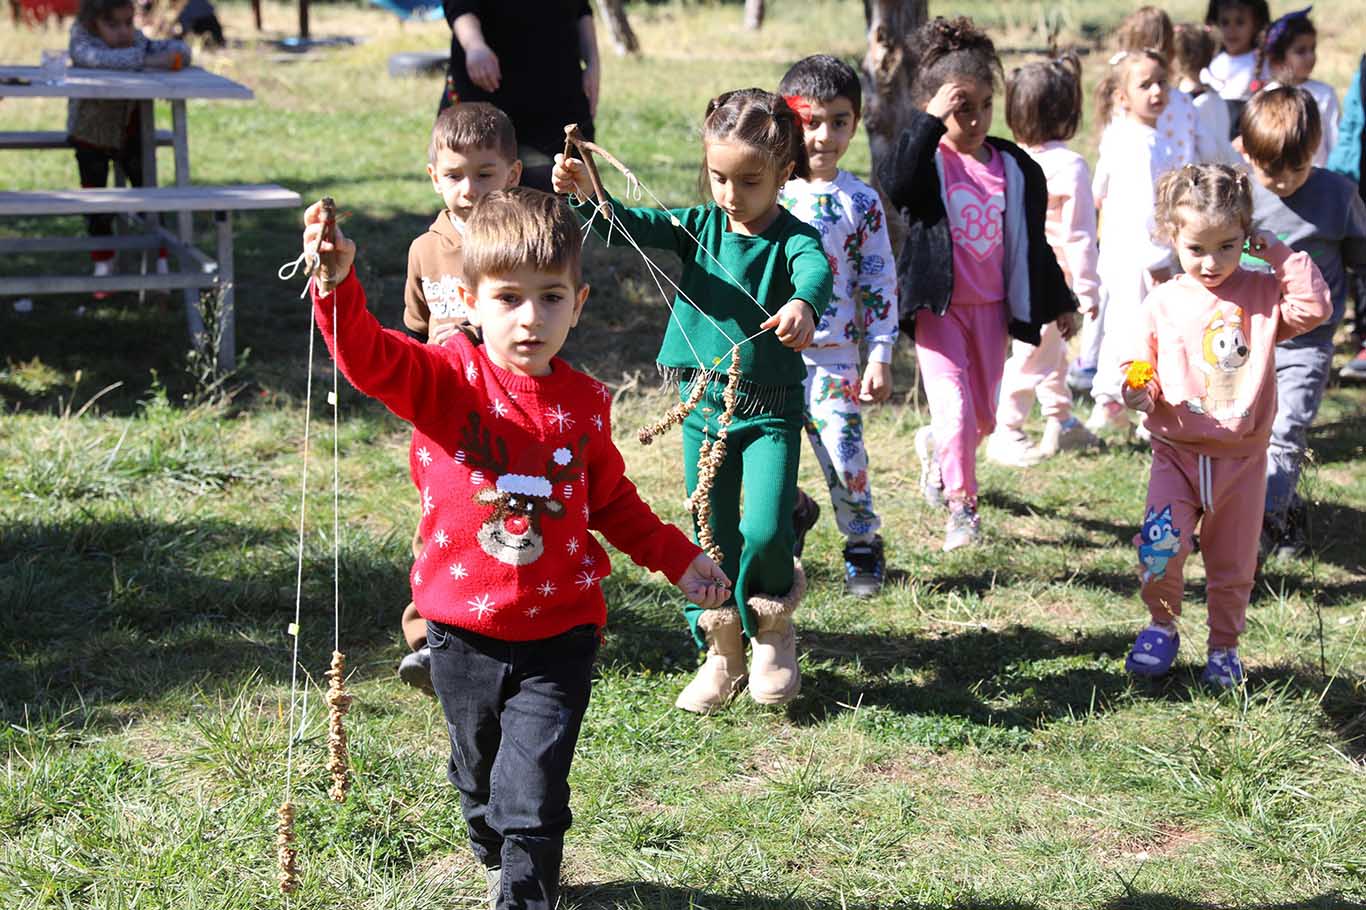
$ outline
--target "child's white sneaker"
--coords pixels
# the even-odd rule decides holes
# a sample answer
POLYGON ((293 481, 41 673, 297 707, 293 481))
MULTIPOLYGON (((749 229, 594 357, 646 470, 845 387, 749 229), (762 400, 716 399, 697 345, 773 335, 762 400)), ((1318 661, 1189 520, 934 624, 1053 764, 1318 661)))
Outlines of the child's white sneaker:
POLYGON ((920 487, 926 502, 933 508, 940 508, 945 505, 944 490, 942 476, 936 457, 933 433, 931 426, 924 426, 917 430, 914 439, 915 450, 921 466, 920 487))
POLYGON ((944 542, 942 548, 944 552, 950 552, 956 549, 974 544, 980 539, 980 520, 973 506, 955 503, 950 505, 946 526, 944 542))
POLYGON ((1051 457, 1061 451, 1085 451, 1098 449, 1103 446, 1103 442, 1074 416, 1070 416, 1061 421, 1053 416, 1047 420, 1037 449, 1042 456, 1051 457))
POLYGON ((1001 427, 992 433, 987 442, 986 453, 988 460, 1007 467, 1026 468, 1033 467, 1041 461, 1043 456, 1031 443, 1027 435, 1021 430, 1001 427))

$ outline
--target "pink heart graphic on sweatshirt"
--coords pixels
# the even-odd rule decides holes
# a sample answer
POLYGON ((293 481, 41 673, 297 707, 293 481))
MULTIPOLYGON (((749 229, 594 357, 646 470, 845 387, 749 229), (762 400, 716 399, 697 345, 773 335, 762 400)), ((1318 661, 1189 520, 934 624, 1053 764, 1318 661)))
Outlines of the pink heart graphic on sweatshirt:
POLYGON ((978 262, 986 260, 1002 241, 1002 220, 1004 196, 1000 194, 985 198, 976 187, 970 184, 962 183, 953 186, 948 193, 948 209, 952 226, 951 234, 954 245, 966 249, 978 262))

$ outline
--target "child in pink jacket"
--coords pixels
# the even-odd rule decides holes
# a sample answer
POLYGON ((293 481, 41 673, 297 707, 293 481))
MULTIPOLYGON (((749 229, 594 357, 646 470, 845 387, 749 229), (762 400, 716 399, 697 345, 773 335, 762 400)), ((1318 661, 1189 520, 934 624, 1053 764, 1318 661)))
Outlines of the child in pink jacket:
POLYGON ((1125 664, 1129 673, 1150 678, 1168 673, 1178 653, 1184 563, 1198 522, 1207 577, 1209 651, 1202 681, 1225 689, 1241 683, 1244 675, 1237 651, 1254 577, 1266 481, 1267 448, 1276 409, 1275 344, 1320 326, 1331 314, 1330 292, 1307 253, 1294 253, 1271 233, 1251 235, 1252 197, 1248 176, 1225 165, 1189 165, 1165 174, 1158 183, 1155 217, 1158 234, 1174 246, 1184 274, 1153 289, 1132 329, 1134 341, 1122 393, 1126 406, 1147 413, 1146 425, 1152 435, 1153 459, 1142 531, 1138 538, 1142 598, 1151 613, 1151 624, 1139 634, 1125 664), (1239 268, 1244 249, 1272 266, 1275 275, 1239 268))

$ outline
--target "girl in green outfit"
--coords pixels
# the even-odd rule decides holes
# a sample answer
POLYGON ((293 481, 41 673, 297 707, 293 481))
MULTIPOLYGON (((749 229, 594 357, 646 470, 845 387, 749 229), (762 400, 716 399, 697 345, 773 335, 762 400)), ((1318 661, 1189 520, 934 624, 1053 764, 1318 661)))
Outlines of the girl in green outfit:
MULTIPOLYGON (((610 220, 587 202, 580 209, 604 240, 672 250, 683 260, 683 272, 657 362, 666 376, 678 384, 680 399, 696 403, 683 421, 686 484, 691 497, 696 492, 705 443, 715 444, 727 406, 723 395, 734 356, 740 373, 733 415, 725 437, 725 454, 711 482, 709 528, 728 576, 735 580, 734 602, 717 609, 687 608, 687 619, 698 644, 708 649, 706 661, 676 701, 679 708, 706 714, 723 707, 746 683, 744 638, 752 642, 748 681, 749 695, 762 704, 784 704, 799 694, 800 682, 791 617, 805 589, 805 579, 794 557, 793 513, 802 428, 804 364, 798 353, 813 339, 815 315, 827 305, 833 278, 818 232, 777 205, 778 193, 789 178, 809 175, 800 119, 780 96, 754 88, 721 94, 708 104, 703 130, 704 160, 699 184, 712 201, 700 206, 668 210, 624 207, 609 198, 610 220)), ((558 155, 552 178, 555 190, 589 200, 592 190, 584 163, 558 155)))

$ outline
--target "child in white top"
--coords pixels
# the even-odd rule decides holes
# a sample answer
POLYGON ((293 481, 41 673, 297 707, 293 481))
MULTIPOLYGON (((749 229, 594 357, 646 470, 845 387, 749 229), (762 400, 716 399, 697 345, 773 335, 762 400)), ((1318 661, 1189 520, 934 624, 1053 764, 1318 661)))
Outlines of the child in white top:
MULTIPOLYGON (((839 531, 844 537, 845 591, 864 598, 880 592, 885 571, 880 518, 873 509, 860 405, 885 401, 891 393, 891 357, 898 333, 895 265, 880 198, 871 187, 838 165, 857 129, 861 110, 861 88, 858 74, 847 63, 826 54, 801 59, 785 73, 778 90, 801 119, 810 169, 809 179, 791 178, 780 193, 779 203, 819 232, 834 275, 834 289, 829 303, 818 315, 814 340, 802 353, 806 365, 805 400, 806 433, 828 485, 839 531), (860 343, 867 339, 867 364, 860 372, 860 343)), ((800 497, 794 520, 800 542, 819 512, 808 497, 800 497)))
POLYGON ((1162 142, 1155 127, 1169 97, 1166 59, 1156 50, 1142 50, 1118 54, 1097 92, 1098 123, 1108 124, 1102 137, 1092 191, 1100 211, 1100 249, 1097 269, 1106 301, 1105 326, 1092 393, 1096 406, 1087 426, 1093 429, 1112 427, 1126 430, 1131 426, 1120 397, 1121 375, 1119 367, 1128 328, 1149 290, 1160 280, 1170 276, 1172 261, 1170 249, 1152 238, 1153 188, 1160 175, 1191 162, 1189 148, 1162 142))
MULTIPOLYGON (((1265 71, 1260 69, 1259 38, 1271 21, 1267 0, 1210 0, 1207 10, 1206 25, 1218 28, 1222 39, 1223 49, 1201 75, 1203 81, 1215 88, 1226 101, 1243 102, 1266 81, 1265 71)), ((1229 114, 1236 121, 1233 111, 1229 114)))
MULTIPOLYGON (((1076 133, 1081 117, 1082 99, 1080 59, 1070 53, 1055 60, 1029 63, 1014 70, 1006 82, 1006 119, 1018 144, 1038 163, 1045 176, 1048 198, 1044 233, 1078 303, 1078 313, 1093 318, 1099 309, 1099 281, 1096 271, 1097 254, 1095 208, 1091 190, 1091 174, 1084 159, 1064 144, 1076 133)), ((1062 450, 1078 450, 1097 447, 1100 441, 1072 415, 1072 397, 1066 383, 1067 339, 1064 328, 1076 329, 1076 315, 1069 314, 1068 326, 1061 320, 1043 326, 1038 346, 1016 339, 1004 370, 996 420, 997 428, 987 441, 987 459, 1010 466, 1027 467, 1062 450), (1046 423, 1038 446, 1033 445, 1022 428, 1037 396, 1046 423)))
POLYGON ((1230 141, 1233 131, 1228 105, 1210 86, 1201 81, 1201 74, 1210 65, 1216 50, 1215 37, 1208 28, 1192 23, 1183 23, 1175 27, 1171 63, 1173 82, 1178 91, 1173 94, 1189 97, 1195 111, 1196 125, 1194 163, 1218 163, 1240 166, 1241 161, 1230 141))
POLYGON ((1330 85, 1310 78, 1316 62, 1316 30, 1308 15, 1311 8, 1307 8, 1286 14, 1275 21, 1268 30, 1260 52, 1267 70, 1276 82, 1301 88, 1313 98, 1319 110, 1322 138, 1312 160, 1313 166, 1322 167, 1336 144, 1341 111, 1335 90, 1330 85))

